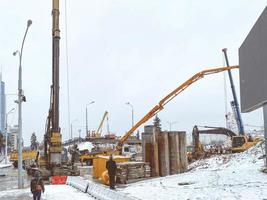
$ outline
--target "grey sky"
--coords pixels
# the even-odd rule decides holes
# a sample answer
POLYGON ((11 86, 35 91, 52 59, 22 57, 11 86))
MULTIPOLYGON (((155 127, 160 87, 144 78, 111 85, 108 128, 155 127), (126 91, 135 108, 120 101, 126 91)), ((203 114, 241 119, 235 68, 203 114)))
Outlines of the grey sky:
MULTIPOLYGON (((198 1, 188 0, 171 0, 167 1, 159 0, 76 0, 67 2, 68 14, 68 26, 71 120, 78 118, 78 121, 73 124, 75 136, 79 135, 77 129, 82 129, 83 137, 85 133, 85 105, 94 99, 96 103, 88 107, 89 115, 89 129, 96 129, 105 110, 109 111, 110 127, 111 131, 119 135, 123 134, 131 125, 131 109, 124 103, 129 101, 134 105, 135 115, 135 121, 139 119, 165 95, 195 73, 208 67, 222 66, 223 62, 221 49, 227 46, 231 65, 238 64, 238 49, 241 44, 266 5, 266 1, 232 0, 217 1, 211 0, 198 1)), ((35 130, 40 141, 43 136, 49 105, 51 78, 51 0, 1 0, 0 24, 2 28, 0 35, 0 63, 3 67, 3 79, 6 83, 7 93, 17 93, 18 58, 12 56, 12 52, 20 48, 23 35, 29 18, 33 20, 33 24, 29 31, 26 41, 23 58, 23 88, 28 101, 23 104, 23 136, 27 145, 31 134, 35 130)), ((191 134, 192 127, 196 124, 202 125, 225 126, 225 121, 223 79, 223 74, 206 77, 190 87, 166 106, 159 116, 162 120, 163 128, 168 129, 167 121, 179 121, 172 129, 186 130, 191 134)), ((60 118, 63 138, 68 139, 67 102, 65 28, 65 1, 61 0, 60 28, 61 32, 61 50, 60 65, 61 69, 60 118)), ((245 124, 262 124, 262 111, 260 109, 252 113, 243 115, 245 124)), ((7 110, 15 106, 13 100, 17 96, 7 96, 7 110)), ((238 76, 238 71, 235 69, 234 75, 236 86, 239 93, 238 76)), ((17 117, 14 113, 8 120, 13 124, 17 124, 17 117)), ((228 97, 232 98, 228 84, 228 97)))

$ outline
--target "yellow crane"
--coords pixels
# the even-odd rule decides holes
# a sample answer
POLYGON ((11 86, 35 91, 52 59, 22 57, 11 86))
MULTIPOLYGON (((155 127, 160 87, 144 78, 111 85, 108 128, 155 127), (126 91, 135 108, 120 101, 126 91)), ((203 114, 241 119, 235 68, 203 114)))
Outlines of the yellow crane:
POLYGON ((240 66, 236 65, 235 66, 223 67, 209 69, 201 71, 197 73, 183 83, 164 97, 162 100, 161 99, 157 105, 156 105, 142 118, 129 130, 121 137, 116 148, 117 150, 121 151, 122 147, 122 146, 129 136, 139 127, 163 109, 166 104, 192 84, 202 78, 206 75, 214 74, 217 73, 233 69, 240 68, 238 67, 240 66))
POLYGON ((101 137, 103 125, 106 118, 108 118, 108 113, 109 112, 105 111, 101 121, 98 128, 96 132, 96 137, 101 137))

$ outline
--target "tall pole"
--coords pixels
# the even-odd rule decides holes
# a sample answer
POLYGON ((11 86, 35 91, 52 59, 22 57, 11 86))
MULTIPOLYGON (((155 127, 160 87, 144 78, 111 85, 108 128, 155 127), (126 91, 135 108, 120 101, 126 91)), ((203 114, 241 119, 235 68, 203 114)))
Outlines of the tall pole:
POLYGON ((75 119, 71 122, 71 139, 73 139, 73 123, 78 120, 77 118, 75 119))
POLYGON ((8 115, 13 112, 15 108, 12 109, 8 112, 6 113, 5 118, 6 123, 5 126, 5 135, 6 133, 5 139, 6 137, 5 142, 5 164, 7 164, 7 150, 8 142, 7 144, 8 136, 7 138, 8 130, 7 132, 8 122, 7 124, 8 115))
POLYGON ((131 115, 132 121, 132 128, 134 125, 134 110, 133 105, 129 102, 125 103, 125 104, 130 106, 131 108, 131 113, 132 117, 131 115))
POLYGON ((88 130, 88 116, 87 105, 86 107, 86 136, 87 138, 88 130))
MULTIPOLYGON (((95 103, 95 101, 91 101, 90 103, 86 104, 86 137, 88 133, 88 111, 87 107, 91 104, 95 103)), ((89 137, 90 139, 90 134, 89 137)))
POLYGON ((31 19, 27 21, 27 26, 23 39, 21 47, 21 50, 13 53, 14 57, 18 52, 19 56, 19 71, 18 90, 18 101, 17 99, 18 107, 18 149, 18 188, 21 189, 23 188, 23 182, 22 163, 22 101, 25 101, 23 100, 22 83, 22 61, 23 49, 26 36, 29 28, 32 23, 31 19))
POLYGON ((175 124, 179 122, 177 121, 172 121, 174 122, 167 121, 167 122, 169 125, 169 131, 173 130, 172 129, 172 124, 175 124))

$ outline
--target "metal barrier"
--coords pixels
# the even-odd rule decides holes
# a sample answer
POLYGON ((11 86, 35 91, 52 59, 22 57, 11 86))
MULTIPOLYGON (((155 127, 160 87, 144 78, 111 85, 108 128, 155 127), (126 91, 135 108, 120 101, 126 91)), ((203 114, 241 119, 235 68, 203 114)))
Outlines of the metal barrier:
POLYGON ((102 200, 115 200, 113 199, 120 200, 132 200, 134 199, 127 196, 126 195, 110 189, 106 187, 89 180, 86 180, 80 177, 74 176, 68 176, 66 184, 78 189, 83 192, 87 193, 97 199, 102 200))
POLYGON ((89 184, 89 181, 85 180, 80 177, 76 176, 68 176, 66 184, 71 186, 82 191, 82 192, 86 192, 89 184))

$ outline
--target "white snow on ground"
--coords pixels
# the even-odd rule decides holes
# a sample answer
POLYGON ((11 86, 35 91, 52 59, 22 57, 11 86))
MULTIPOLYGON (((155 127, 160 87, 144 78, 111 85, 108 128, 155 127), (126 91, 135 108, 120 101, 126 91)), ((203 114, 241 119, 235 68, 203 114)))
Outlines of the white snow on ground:
MULTIPOLYGON (((82 200, 86 200, 95 199, 86 193, 84 193, 74 188, 67 185, 45 185, 45 193, 42 193, 42 200, 75 200, 73 199, 82 200)), ((0 191, 0 199, 8 199, 12 198, 12 199, 16 198, 21 200, 24 199, 31 199, 32 195, 29 188, 20 190, 18 189, 14 190, 0 191)))
POLYGON ((11 167, 13 165, 11 163, 3 164, 0 163, 0 169, 3 168, 11 167))
POLYGON ((267 175, 259 171, 263 164, 263 159, 259 159, 262 155, 261 147, 258 144, 257 146, 245 152, 237 154, 215 156, 208 159, 198 161, 189 166, 190 170, 189 172, 181 174, 148 180, 129 185, 124 189, 120 189, 120 192, 126 193, 129 196, 144 200, 147 199, 152 200, 196 199, 200 200, 213 199, 219 200, 220 199, 267 199, 267 175))
POLYGON ((88 149, 90 152, 94 146, 93 145, 91 142, 81 142, 83 143, 79 143, 78 146, 79 150, 83 150, 88 149))
POLYGON ((13 163, 9 162, 9 156, 7 162, 5 165, 5 161, 4 157, 0 163, 0 170, 2 168, 6 168, 12 166, 12 164, 13 163))

